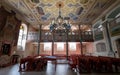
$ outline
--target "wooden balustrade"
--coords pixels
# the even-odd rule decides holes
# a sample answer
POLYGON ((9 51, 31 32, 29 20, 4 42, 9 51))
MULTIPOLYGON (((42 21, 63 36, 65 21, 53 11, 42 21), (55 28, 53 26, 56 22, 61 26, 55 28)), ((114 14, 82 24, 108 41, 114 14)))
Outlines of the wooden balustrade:
MULTIPOLYGON (((82 37, 81 37, 83 42, 93 42, 94 40, 93 39, 93 35, 92 31, 85 31, 81 33, 82 37)), ((54 37, 55 35, 54 40, 56 42, 65 42, 66 41, 65 36, 65 32, 61 31, 57 31, 55 32, 54 33, 54 37)), ((52 42, 52 33, 49 32, 51 31, 48 31, 42 30, 42 36, 41 34, 42 39, 41 37, 41 42, 52 42), (47 33, 47 34, 46 35, 46 33, 47 33)), ((70 33, 70 35, 68 32, 68 41, 73 42, 79 42, 80 41, 79 38, 79 34, 76 30, 76 32, 72 32, 75 34, 70 33)), ((36 39, 36 41, 37 41, 37 40, 36 39)))

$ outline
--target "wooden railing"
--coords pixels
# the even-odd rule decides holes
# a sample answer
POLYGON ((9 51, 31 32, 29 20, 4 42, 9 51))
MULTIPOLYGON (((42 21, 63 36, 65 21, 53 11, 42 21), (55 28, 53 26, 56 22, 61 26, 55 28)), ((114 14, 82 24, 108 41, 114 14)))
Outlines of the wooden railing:
MULTIPOLYGON (((93 35, 92 31, 85 31, 80 34, 79 35, 78 31, 74 31, 76 32, 69 32, 68 35, 68 41, 71 42, 81 42, 79 41, 86 42, 93 42, 94 40, 93 39, 93 35)), ((65 42, 66 40, 66 32, 59 31, 61 32, 56 31, 55 33, 54 31, 54 42, 65 42)), ((41 37, 42 35, 41 40, 41 42, 52 42, 53 40, 52 35, 53 34, 49 32, 51 31, 47 31, 43 30, 42 31, 41 37)), ((32 39, 32 41, 37 41, 37 39, 32 39)), ((37 36, 36 35, 36 37, 37 37, 37 36)))

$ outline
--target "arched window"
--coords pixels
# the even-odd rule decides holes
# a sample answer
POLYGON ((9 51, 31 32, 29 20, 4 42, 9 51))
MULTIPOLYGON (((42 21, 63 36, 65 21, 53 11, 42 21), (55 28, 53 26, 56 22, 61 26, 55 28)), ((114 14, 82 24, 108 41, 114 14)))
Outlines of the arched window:
POLYGON ((24 27, 21 25, 20 27, 18 40, 18 48, 21 50, 23 50, 22 43, 24 35, 24 27))
POLYGON ((24 50, 25 48, 26 38, 27 32, 27 28, 26 24, 22 23, 19 30, 19 35, 18 39, 17 48, 19 50, 24 50))

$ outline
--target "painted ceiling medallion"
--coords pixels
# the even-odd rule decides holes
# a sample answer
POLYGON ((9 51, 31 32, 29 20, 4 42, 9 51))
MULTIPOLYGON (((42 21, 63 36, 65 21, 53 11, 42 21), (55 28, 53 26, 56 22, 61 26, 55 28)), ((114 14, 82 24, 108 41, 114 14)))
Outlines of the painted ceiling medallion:
POLYGON ((60 1, 56 3, 56 7, 59 8, 59 7, 63 8, 64 6, 64 2, 60 1))

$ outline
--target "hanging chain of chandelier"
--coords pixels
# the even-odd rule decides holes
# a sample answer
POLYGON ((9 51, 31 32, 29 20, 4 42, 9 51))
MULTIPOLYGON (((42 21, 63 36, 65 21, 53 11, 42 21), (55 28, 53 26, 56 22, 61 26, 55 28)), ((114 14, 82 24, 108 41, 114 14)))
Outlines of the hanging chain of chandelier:
POLYGON ((52 21, 50 24, 50 30, 51 32, 55 30, 60 30, 64 31, 64 32, 72 30, 71 29, 71 24, 69 22, 70 17, 69 19, 69 17, 63 18, 61 15, 61 8, 62 4, 60 3, 58 4, 59 10, 59 14, 57 18, 53 20, 52 21))

